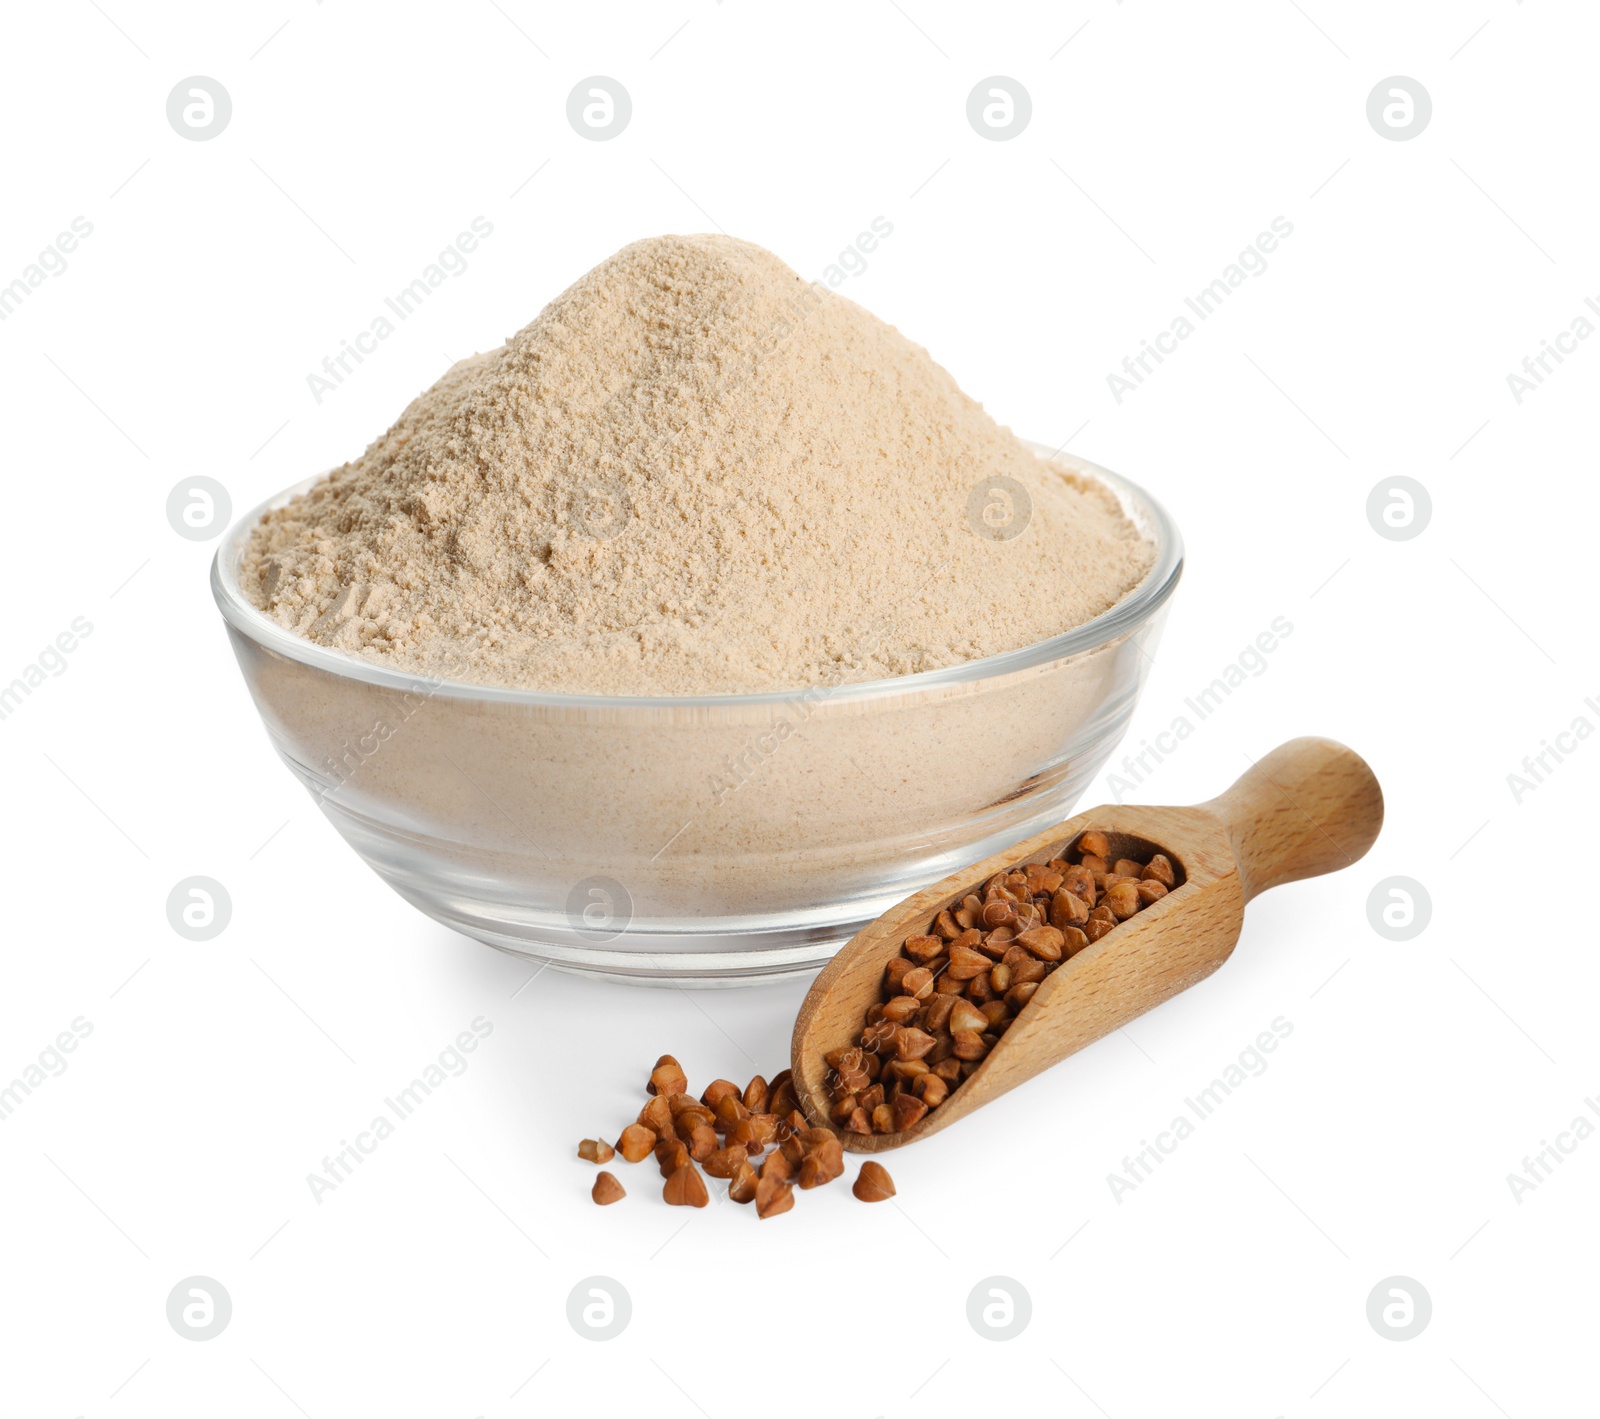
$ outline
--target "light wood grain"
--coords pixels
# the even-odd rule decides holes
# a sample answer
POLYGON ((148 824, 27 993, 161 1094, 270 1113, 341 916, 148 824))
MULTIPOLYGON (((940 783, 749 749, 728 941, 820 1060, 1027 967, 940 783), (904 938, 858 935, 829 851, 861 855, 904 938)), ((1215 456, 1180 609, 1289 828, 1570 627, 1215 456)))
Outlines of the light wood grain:
POLYGON ((1102 806, 1078 815, 918 893, 858 933, 820 973, 799 1012, 792 1040, 792 1072, 803 1110, 815 1125, 829 1126, 825 1053, 857 1042, 866 1011, 878 998, 885 967, 909 935, 924 932, 935 915, 1000 870, 1059 857, 1081 832, 1093 827, 1111 834, 1113 859, 1131 848, 1146 857, 1153 848, 1167 853, 1180 871, 1181 885, 1052 972, 976 1072, 911 1129, 889 1135, 840 1134, 847 1150, 872 1153, 896 1148, 940 1130, 1208 976, 1228 958, 1239 936, 1246 902, 1273 886, 1339 869, 1359 859, 1377 837, 1383 818, 1382 790, 1361 757, 1331 739, 1301 738, 1282 745, 1253 765, 1226 793, 1198 807, 1102 806))

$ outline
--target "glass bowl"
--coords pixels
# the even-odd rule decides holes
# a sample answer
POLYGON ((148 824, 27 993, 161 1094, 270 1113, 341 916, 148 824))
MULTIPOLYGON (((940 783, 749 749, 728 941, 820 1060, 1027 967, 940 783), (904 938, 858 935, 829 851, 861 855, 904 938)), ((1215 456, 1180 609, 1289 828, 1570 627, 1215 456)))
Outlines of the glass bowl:
POLYGON ((1064 818, 1127 729, 1182 567, 1182 541, 1166 510, 1134 484, 1077 459, 1055 457, 1058 466, 1105 482, 1157 552, 1150 574, 1116 606, 1083 626, 1033 646, 934 672, 802 691, 694 697, 611 697, 531 692, 438 679, 391 669, 306 640, 279 626, 247 601, 236 580, 243 545, 261 515, 318 480, 310 479, 243 517, 223 539, 210 580, 240 666, 273 745, 347 842, 400 895, 437 921, 495 947, 566 970, 655 982, 731 983, 811 972, 865 924, 919 888, 1064 818))

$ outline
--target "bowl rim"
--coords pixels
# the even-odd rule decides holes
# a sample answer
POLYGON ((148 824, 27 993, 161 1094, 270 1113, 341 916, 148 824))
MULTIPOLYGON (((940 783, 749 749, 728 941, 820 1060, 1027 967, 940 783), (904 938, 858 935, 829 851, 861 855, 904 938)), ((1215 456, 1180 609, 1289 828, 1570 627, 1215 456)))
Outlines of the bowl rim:
POLYGON ((239 634, 286 659, 348 679, 401 693, 418 693, 539 708, 572 709, 651 709, 718 708, 788 704, 807 696, 821 696, 833 704, 878 699, 974 683, 1023 671, 1090 651, 1124 636, 1154 615, 1174 593, 1184 568, 1184 547, 1176 523, 1162 504, 1137 483, 1089 461, 1023 439, 1023 443, 1045 462, 1103 483, 1116 495, 1125 513, 1157 547, 1155 560, 1144 578, 1117 603, 1089 621, 1060 634, 1025 647, 931 671, 830 686, 804 686, 747 694, 627 696, 551 692, 481 684, 388 668, 307 639, 281 626, 245 598, 236 576, 245 541, 261 518, 327 477, 322 472, 280 491, 237 519, 223 537, 210 564, 210 588, 224 620, 239 634))

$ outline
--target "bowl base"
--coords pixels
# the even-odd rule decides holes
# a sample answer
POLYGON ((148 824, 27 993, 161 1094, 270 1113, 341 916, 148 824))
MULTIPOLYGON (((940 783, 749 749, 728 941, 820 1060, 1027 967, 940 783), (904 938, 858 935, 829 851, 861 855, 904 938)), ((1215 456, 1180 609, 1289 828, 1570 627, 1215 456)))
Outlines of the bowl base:
POLYGON ((541 966, 537 976, 545 969, 590 979, 661 988, 734 988, 809 979, 849 940, 848 934, 806 950, 792 961, 774 961, 770 950, 695 952, 674 951, 670 957, 628 953, 593 953, 586 959, 558 944, 533 941, 509 944, 492 939, 482 932, 457 928, 462 934, 502 952, 541 966))

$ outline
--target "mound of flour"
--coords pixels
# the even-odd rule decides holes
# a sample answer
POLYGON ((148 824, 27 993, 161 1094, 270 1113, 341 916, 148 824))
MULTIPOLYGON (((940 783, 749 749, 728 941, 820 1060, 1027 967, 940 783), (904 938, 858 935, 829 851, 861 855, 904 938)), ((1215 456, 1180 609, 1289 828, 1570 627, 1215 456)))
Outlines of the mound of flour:
POLYGON ((1103 488, 1044 463, 982 410, 924 350, 852 302, 806 282, 765 249, 723 236, 669 236, 634 243, 589 272, 501 347, 456 365, 363 453, 263 520, 249 539, 240 576, 247 595, 278 623, 310 639, 407 671, 495 685, 578 693, 665 694, 757 692, 906 675, 1015 649, 1062 632, 1109 608, 1142 579, 1154 555, 1103 488), (1002 538, 1021 501, 974 487, 996 477, 1022 485, 1032 506, 1021 534, 1002 538))

